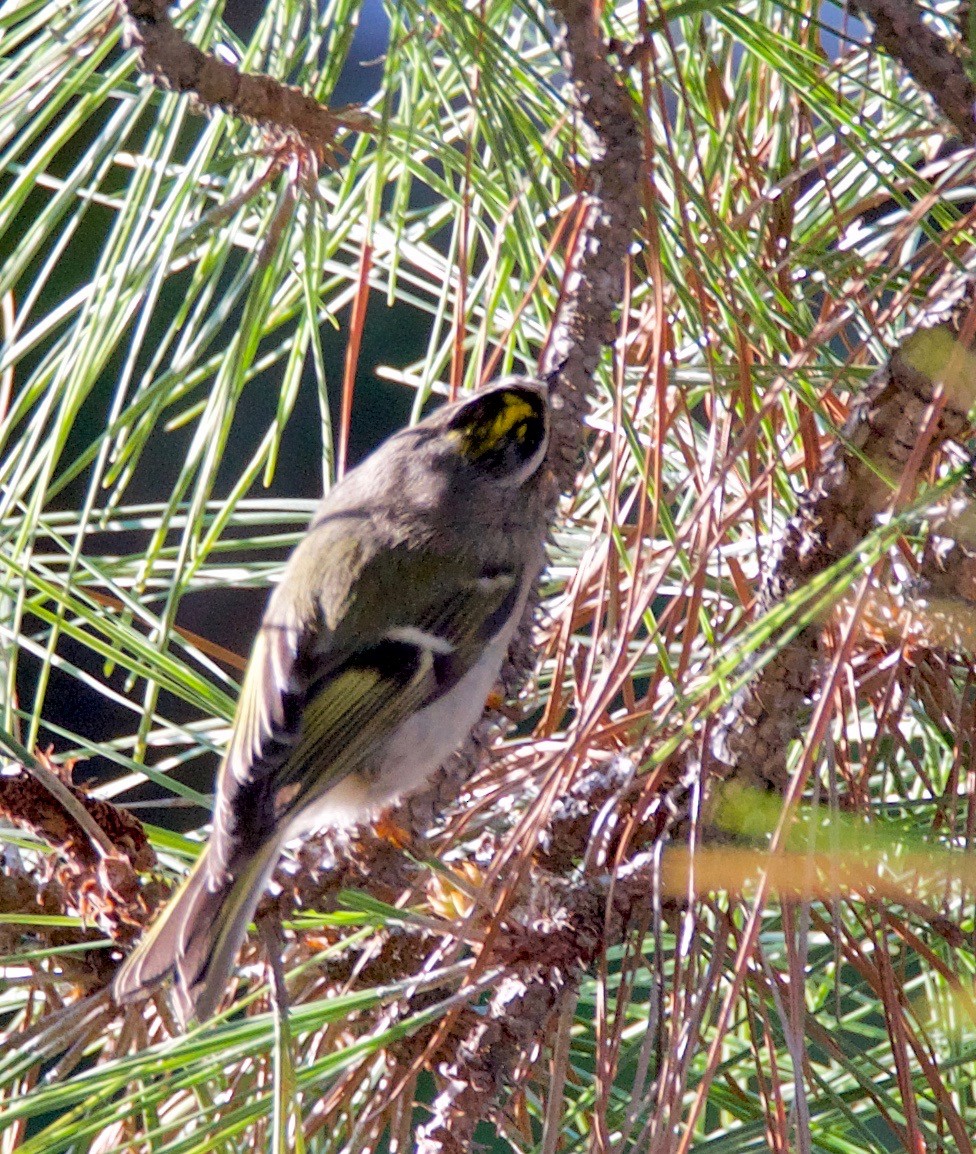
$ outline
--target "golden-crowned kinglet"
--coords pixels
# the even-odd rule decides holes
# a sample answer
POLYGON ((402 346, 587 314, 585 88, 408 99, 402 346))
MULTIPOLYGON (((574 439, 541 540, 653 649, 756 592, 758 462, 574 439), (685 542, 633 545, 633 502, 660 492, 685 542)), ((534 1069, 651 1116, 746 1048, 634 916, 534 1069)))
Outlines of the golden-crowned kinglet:
POLYGON ((212 1015, 226 987, 237 951, 285 842, 313 827, 349 823, 420 787, 465 739, 485 707, 542 562, 550 484, 546 460, 550 413, 547 387, 534 379, 510 377, 392 436, 325 496, 268 603, 245 676, 230 742, 218 776, 212 835, 188 877, 114 979, 115 999, 122 1003, 171 974, 182 1019, 212 1015))

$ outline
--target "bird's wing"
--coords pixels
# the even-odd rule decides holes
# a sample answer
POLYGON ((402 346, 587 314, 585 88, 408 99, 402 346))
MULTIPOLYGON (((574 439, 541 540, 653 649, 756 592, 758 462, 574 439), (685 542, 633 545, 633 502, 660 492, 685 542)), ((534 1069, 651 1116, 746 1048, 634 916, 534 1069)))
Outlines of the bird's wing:
POLYGON ((522 573, 510 570, 456 572, 432 584, 430 572, 443 572, 442 560, 405 547, 384 554, 379 565, 369 561, 359 575, 347 615, 332 631, 322 625, 303 628, 274 611, 274 600, 256 641, 242 691, 231 742, 220 775, 214 825, 215 840, 224 842, 214 861, 226 865, 236 848, 257 849, 286 818, 320 797, 368 761, 369 754, 411 714, 450 690, 476 662, 486 643, 515 610, 520 598, 522 573), (390 614, 395 623, 380 633, 355 617, 357 602, 376 606, 375 596, 400 597, 402 612, 390 614))

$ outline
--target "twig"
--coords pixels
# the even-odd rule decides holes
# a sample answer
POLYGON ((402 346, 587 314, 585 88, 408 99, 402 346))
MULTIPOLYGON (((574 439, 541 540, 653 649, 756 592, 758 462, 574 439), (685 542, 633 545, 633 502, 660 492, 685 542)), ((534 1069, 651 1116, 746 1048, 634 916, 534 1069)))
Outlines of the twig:
MULTIPOLYGON (((116 848, 86 807, 85 802, 79 793, 60 779, 56 774, 42 765, 34 756, 11 735, 0 729, 0 743, 12 753, 26 773, 57 801, 67 817, 76 824, 85 835, 98 856, 102 858, 112 857, 117 853, 116 848)), ((30 821, 40 836, 45 837, 45 826, 43 822, 30 821)), ((29 815, 24 815, 22 819, 26 824, 29 815)))
POLYGON ((321 158, 333 158, 337 133, 342 130, 366 132, 373 130, 374 122, 366 110, 358 106, 330 109, 296 87, 283 83, 266 74, 243 73, 234 65, 196 47, 173 24, 168 13, 166 0, 123 0, 128 42, 138 50, 141 69, 161 87, 179 92, 190 93, 206 108, 221 108, 236 116, 296 135, 321 158))

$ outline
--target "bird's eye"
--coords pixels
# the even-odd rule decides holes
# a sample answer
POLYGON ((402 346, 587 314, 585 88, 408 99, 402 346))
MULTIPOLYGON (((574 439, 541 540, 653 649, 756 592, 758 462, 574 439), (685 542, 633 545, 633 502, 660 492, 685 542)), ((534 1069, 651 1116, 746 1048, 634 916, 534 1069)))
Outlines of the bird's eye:
POLYGON ((464 456, 485 468, 505 472, 516 471, 537 456, 545 444, 547 435, 547 415, 545 399, 538 390, 513 385, 495 389, 474 398, 462 406, 451 420, 450 427, 459 439, 464 456))

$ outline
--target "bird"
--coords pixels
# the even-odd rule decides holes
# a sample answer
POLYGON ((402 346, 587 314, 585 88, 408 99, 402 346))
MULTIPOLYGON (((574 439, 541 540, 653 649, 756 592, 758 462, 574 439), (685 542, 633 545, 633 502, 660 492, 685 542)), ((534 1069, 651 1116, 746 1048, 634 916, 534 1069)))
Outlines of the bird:
POLYGON ((191 871, 120 967, 111 987, 117 1005, 124 1005, 170 978, 181 1025, 213 1016, 226 990, 247 927, 287 842, 314 829, 347 826, 368 819, 384 807, 418 790, 463 742, 483 713, 543 563, 554 481, 548 461, 552 405, 547 383, 529 376, 504 378, 394 434, 326 493, 270 596, 249 658, 227 748, 218 771, 211 834, 191 871))

